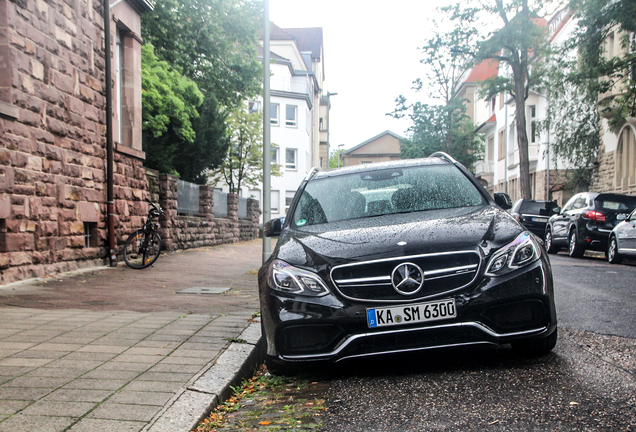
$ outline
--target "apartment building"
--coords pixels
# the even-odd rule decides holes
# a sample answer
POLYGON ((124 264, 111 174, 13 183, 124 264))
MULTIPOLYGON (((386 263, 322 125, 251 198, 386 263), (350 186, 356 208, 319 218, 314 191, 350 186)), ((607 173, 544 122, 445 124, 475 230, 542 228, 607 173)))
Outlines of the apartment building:
MULTIPOLYGON (((271 73, 270 84, 270 125, 272 149, 271 163, 279 165, 282 176, 271 178, 271 214, 273 218, 284 216, 298 187, 309 171, 315 166, 325 169, 328 167, 329 110, 330 106, 329 93, 323 92, 324 70, 324 60, 322 28, 304 28, 283 29, 272 23, 270 30, 271 73)), ((245 187, 238 193, 244 197, 252 197, 262 203, 262 184, 252 187, 245 187)), ((263 102, 262 98, 250 102, 250 110, 261 110, 263 102)))

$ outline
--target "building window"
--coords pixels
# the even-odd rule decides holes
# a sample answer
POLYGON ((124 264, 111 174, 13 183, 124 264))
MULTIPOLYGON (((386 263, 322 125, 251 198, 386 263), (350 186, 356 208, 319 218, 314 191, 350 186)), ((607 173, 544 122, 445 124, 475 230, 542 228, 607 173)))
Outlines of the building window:
POLYGON ((97 228, 97 224, 94 222, 84 222, 84 247, 87 248, 98 247, 97 240, 98 242, 97 228))
POLYGON ((280 124, 279 121, 279 104, 270 104, 270 121, 271 125, 273 125, 277 126, 280 124))
POLYGON ((271 193, 271 203, 270 207, 271 209, 271 213, 274 213, 279 214, 280 194, 278 190, 272 190, 271 193))
POLYGON ((121 32, 118 28, 116 31, 116 40, 114 60, 115 60, 116 86, 115 93, 116 91, 116 112, 118 123, 119 142, 123 143, 123 115, 122 106, 124 82, 123 64, 123 60, 122 37, 121 32))
POLYGON ((373 161, 363 160, 359 163, 362 164, 369 164, 373 163, 373 161))
POLYGON ((292 202, 295 194, 295 191, 286 191, 285 200, 285 212, 287 213, 292 202))
POLYGON ((505 145, 505 132, 506 131, 502 130, 498 132, 498 160, 503 160, 505 157, 505 150, 506 152, 505 145))
POLYGON ((625 190, 627 189, 636 182, 636 141, 634 132, 628 124, 621 133, 618 143, 616 155, 616 186, 625 190))
POLYGON ((494 161, 494 135, 492 135, 488 137, 487 156, 487 160, 490 162, 494 161))
POLYGON ((287 105, 286 108, 286 126, 289 127, 297 127, 297 107, 292 105, 287 105))
POLYGON ((536 107, 535 105, 531 105, 530 107, 529 105, 529 111, 531 122, 531 131, 530 142, 535 144, 536 140, 536 107))
POLYGON ((321 117, 319 120, 319 130, 322 131, 326 130, 326 128, 324 126, 324 118, 321 117))
POLYGON ((278 164, 278 148, 271 148, 271 164, 278 164))
POLYGON ((286 159, 285 168, 288 170, 296 170, 297 168, 297 150, 295 149, 286 149, 286 159))
POLYGON ((261 106, 260 103, 260 101, 249 101, 248 106, 248 111, 250 115, 259 111, 261 106))

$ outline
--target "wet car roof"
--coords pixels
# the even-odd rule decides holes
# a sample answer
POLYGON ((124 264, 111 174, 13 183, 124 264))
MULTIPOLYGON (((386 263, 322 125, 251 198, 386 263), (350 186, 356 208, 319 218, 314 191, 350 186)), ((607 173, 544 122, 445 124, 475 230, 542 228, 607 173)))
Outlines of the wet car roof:
POLYGON ((452 163, 442 158, 432 157, 427 158, 398 160, 394 161, 380 162, 369 164, 361 164, 348 167, 339 168, 326 171, 318 171, 309 179, 315 179, 338 176, 343 175, 362 172, 379 171, 377 170, 396 168, 401 168, 426 165, 449 165, 452 163))

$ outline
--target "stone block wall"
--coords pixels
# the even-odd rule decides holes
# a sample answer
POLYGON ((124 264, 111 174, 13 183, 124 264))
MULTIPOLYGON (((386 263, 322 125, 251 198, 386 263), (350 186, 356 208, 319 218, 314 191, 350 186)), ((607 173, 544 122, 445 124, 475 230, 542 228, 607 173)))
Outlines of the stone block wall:
POLYGON ((171 251, 218 245, 221 244, 252 240, 258 237, 258 231, 260 210, 258 200, 248 199, 248 212, 247 219, 238 219, 238 194, 227 194, 228 206, 228 218, 214 218, 214 188, 210 186, 200 186, 199 193, 199 215, 193 216, 187 216, 177 215, 177 177, 166 174, 159 174, 151 170, 147 171, 150 196, 158 196, 158 202, 166 213, 165 217, 160 217, 160 228, 159 232, 164 250, 171 251))

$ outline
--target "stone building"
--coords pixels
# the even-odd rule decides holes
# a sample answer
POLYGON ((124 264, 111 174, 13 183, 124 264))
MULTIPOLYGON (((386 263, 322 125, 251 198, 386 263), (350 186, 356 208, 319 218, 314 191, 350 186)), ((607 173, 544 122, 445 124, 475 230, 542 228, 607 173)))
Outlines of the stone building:
MULTIPOLYGON (((90 0, 63 1, 59 0, 0 0, 0 149, 0 281, 4 282, 102 264, 106 255, 105 189, 106 183, 104 22, 102 2, 90 0)), ((114 163, 115 223, 119 240, 140 223, 147 207, 141 202, 147 187, 141 147, 141 56, 140 15, 152 8, 146 0, 127 0, 116 3, 111 10, 113 106, 114 163)))
POLYGON ((400 147, 400 141, 404 138, 397 134, 387 130, 341 153, 342 166, 348 166, 386 161, 395 160, 400 159, 401 148, 400 147))
POLYGON ((141 15, 153 8, 147 0, 111 0, 109 27, 111 43, 111 76, 106 81, 103 2, 95 0, 0 0, 0 283, 8 282, 105 264, 107 255, 107 170, 105 81, 112 82, 113 189, 115 245, 121 260, 122 244, 130 233, 141 226, 148 210, 145 197, 160 202, 168 215, 160 221, 164 248, 170 250, 212 245, 256 237, 259 211, 255 202, 247 202, 247 216, 239 220, 238 197, 228 196, 228 216, 215 220, 213 209, 214 203, 211 188, 202 187, 200 191, 200 214, 192 217, 177 215, 177 178, 145 169, 141 138, 141 15))

